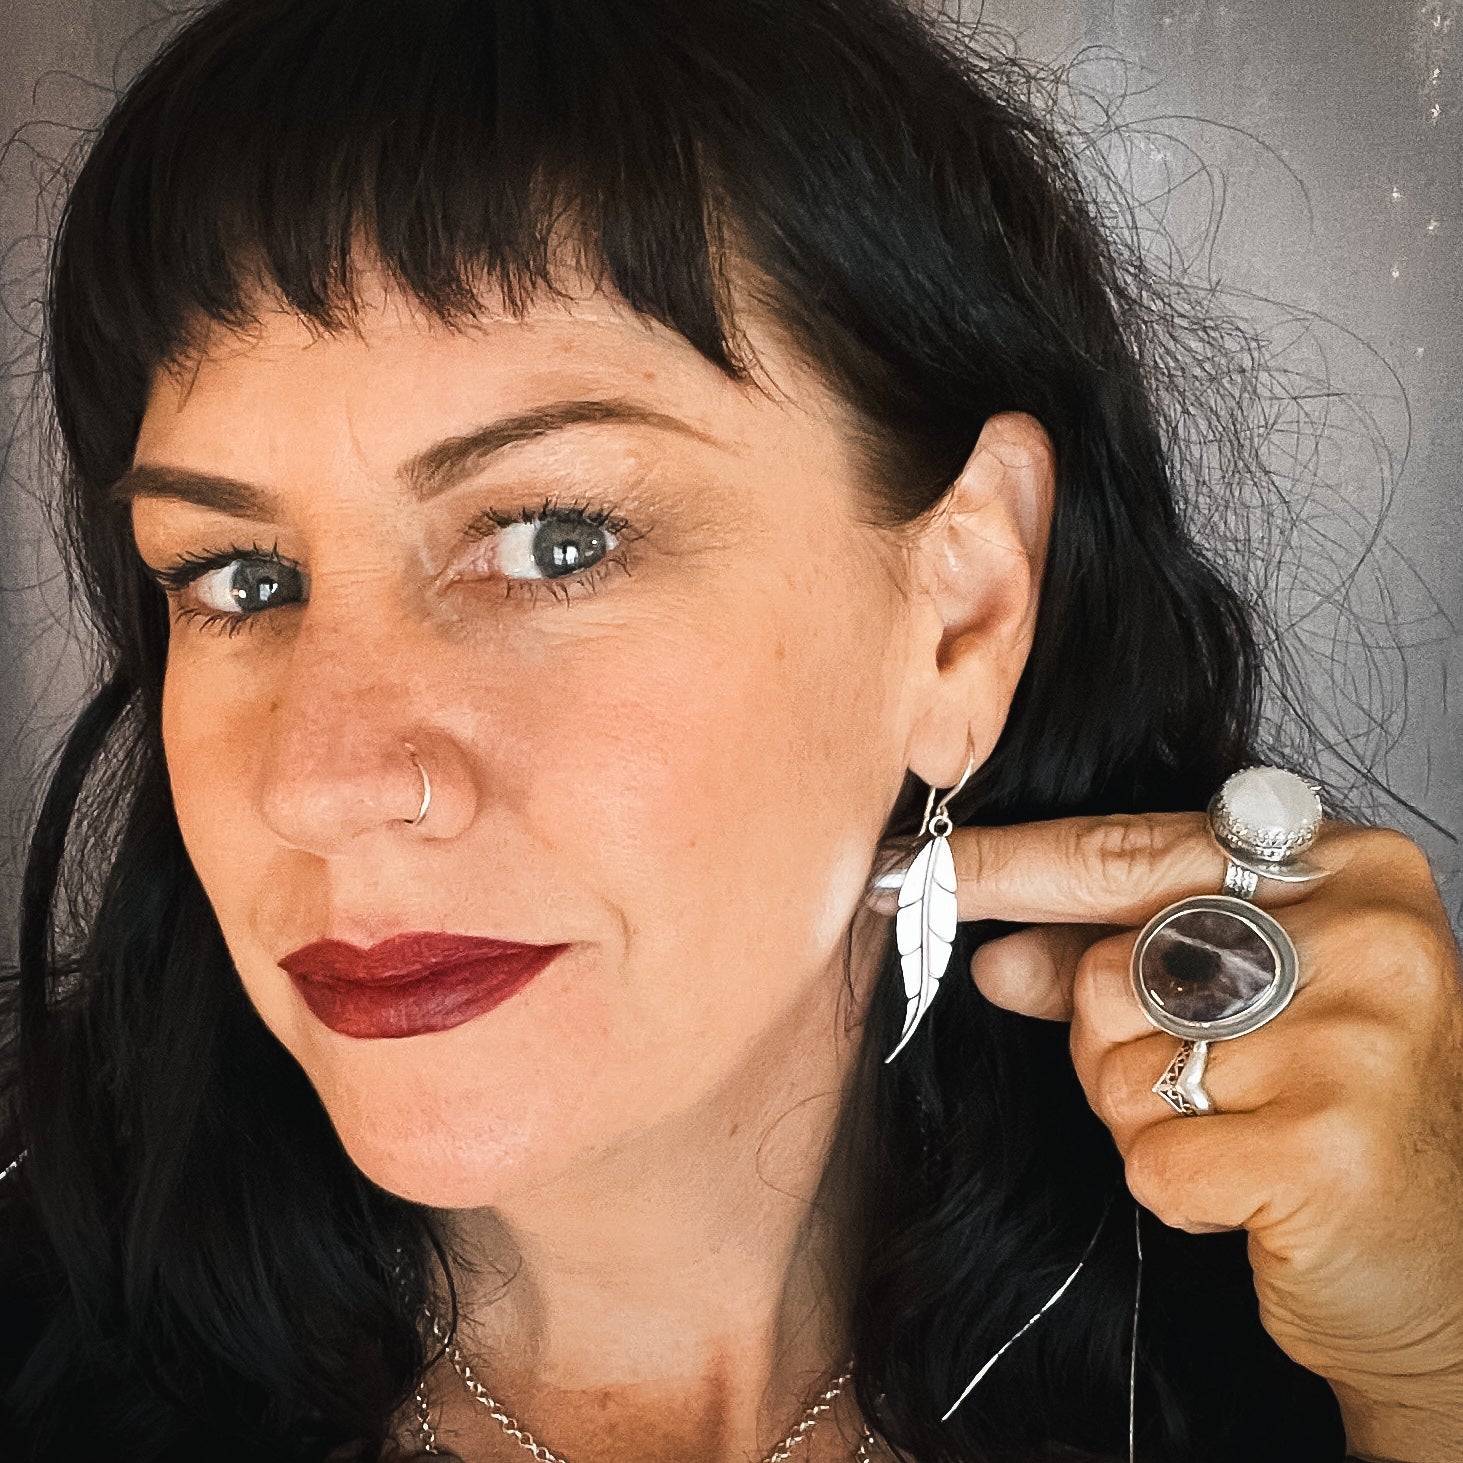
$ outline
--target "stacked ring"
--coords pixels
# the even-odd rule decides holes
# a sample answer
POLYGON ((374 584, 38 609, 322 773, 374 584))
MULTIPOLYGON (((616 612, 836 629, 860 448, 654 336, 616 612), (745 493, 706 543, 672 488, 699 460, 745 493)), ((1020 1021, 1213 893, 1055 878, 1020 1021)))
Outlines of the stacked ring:
POLYGON ((1322 878, 1327 871, 1304 857, 1319 833, 1323 814, 1316 786, 1283 769, 1256 765, 1231 776, 1209 802, 1209 833, 1227 860, 1222 893, 1185 898, 1162 909, 1141 929, 1130 962, 1134 992, 1149 1024, 1181 1039, 1179 1050, 1152 1089, 1182 1116, 1208 1115, 1217 1110, 1202 1083, 1211 1043, 1246 1035, 1273 1020, 1291 1000, 1300 980, 1299 960, 1293 941, 1278 921, 1251 901, 1262 877, 1298 885, 1322 878))

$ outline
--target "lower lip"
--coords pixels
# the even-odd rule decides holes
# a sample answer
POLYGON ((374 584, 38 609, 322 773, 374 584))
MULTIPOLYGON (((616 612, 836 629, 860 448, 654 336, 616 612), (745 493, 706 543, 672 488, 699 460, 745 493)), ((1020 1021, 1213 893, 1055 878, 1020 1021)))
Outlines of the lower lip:
POLYGON ((494 1009, 524 988, 568 946, 562 945, 529 949, 506 956, 445 966, 411 979, 385 985, 311 979, 297 974, 290 977, 315 1018, 340 1034, 366 1040, 408 1037, 450 1029, 494 1009))

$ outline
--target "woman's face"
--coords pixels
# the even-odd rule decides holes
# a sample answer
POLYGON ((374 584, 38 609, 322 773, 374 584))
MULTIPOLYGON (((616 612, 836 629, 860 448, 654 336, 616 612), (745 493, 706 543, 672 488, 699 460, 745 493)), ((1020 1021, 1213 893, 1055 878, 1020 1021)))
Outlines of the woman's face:
POLYGON ((136 544, 151 567, 234 548, 293 561, 270 602, 237 564, 177 592, 164 699, 164 738, 179 826, 251 1002, 314 1083, 353 1161, 381 1186, 419 1202, 452 1207, 492 1203, 700 1107, 762 1063, 833 1044, 843 931, 858 910, 873 851, 904 775, 913 710, 907 681, 917 615, 899 539, 859 523, 849 425, 830 396, 768 339, 752 338, 781 396, 730 382, 680 338, 599 297, 450 332, 382 289, 355 331, 323 336, 278 312, 245 337, 218 332, 188 367, 157 379, 140 433, 134 510, 136 544), (571 947, 508 1001, 451 1029, 392 1039, 345 1035, 316 1019, 279 960, 326 937, 367 947, 402 931, 447 931, 571 947), (607 515, 613 539, 537 516, 547 500, 607 515), (558 541, 578 544, 584 570, 544 579, 533 550, 558 541), (530 517, 496 539, 471 532, 486 512, 530 517), (532 431, 463 440, 528 413, 547 413, 532 431), (431 809, 414 827, 423 788, 408 743, 431 776, 431 809))

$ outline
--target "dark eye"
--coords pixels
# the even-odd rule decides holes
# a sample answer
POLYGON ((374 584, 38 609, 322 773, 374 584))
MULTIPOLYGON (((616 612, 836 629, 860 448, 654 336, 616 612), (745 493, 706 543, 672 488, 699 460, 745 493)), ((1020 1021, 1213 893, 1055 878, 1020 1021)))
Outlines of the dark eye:
POLYGON ((274 559, 239 558, 198 575, 191 583, 191 596, 210 614, 246 617, 270 607, 282 599, 302 597, 303 590, 302 576, 292 568, 274 559))
POLYGON ((494 534, 498 570, 507 577, 554 579, 568 576, 593 567, 618 545, 618 536, 603 524, 565 515, 509 524, 494 534))

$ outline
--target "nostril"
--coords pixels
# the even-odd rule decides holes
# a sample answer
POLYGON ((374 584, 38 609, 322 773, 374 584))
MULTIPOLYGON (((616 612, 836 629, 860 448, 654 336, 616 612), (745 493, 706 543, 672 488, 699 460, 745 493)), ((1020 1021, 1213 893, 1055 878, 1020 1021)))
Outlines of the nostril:
POLYGON ((384 836, 393 844, 409 828, 412 842, 452 840, 471 824, 477 808, 477 784, 468 750, 438 728, 424 728, 394 705, 379 701, 353 714, 332 719, 293 717, 283 707, 255 769, 252 803, 260 818, 283 844, 327 859, 342 855, 358 840, 384 836))

